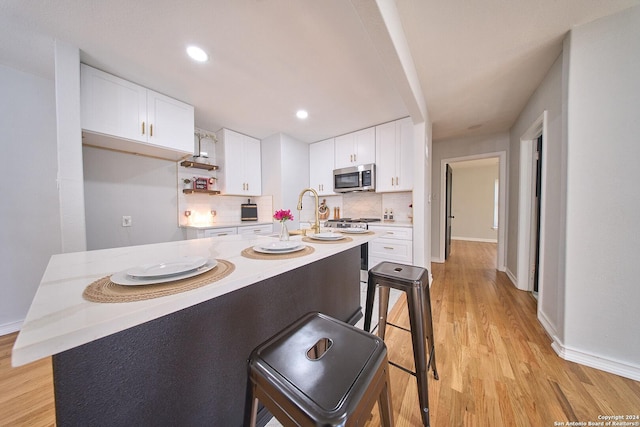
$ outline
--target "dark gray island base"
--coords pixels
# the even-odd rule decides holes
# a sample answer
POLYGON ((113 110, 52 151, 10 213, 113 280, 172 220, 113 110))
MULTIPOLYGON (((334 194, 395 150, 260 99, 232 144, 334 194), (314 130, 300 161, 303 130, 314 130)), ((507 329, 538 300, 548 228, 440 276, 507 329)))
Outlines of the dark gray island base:
MULTIPOLYGON (((316 311, 353 324, 361 317, 359 276, 360 248, 356 247, 188 308, 58 354, 53 356, 54 380, 57 426, 241 426, 243 422, 247 376, 247 359, 255 347, 306 313, 316 311)), ((263 410, 261 422, 266 423, 268 414, 263 410)))

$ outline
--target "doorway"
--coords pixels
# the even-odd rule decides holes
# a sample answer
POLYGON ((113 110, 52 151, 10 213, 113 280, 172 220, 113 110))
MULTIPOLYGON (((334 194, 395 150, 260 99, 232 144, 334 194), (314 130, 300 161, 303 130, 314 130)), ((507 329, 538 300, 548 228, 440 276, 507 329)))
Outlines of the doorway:
MULTIPOLYGON (((440 214, 437 216, 440 218, 439 255, 438 259, 433 261, 444 263, 449 251, 451 247, 450 243, 452 235, 448 222, 455 219, 451 207, 447 208, 447 205, 452 202, 447 194, 451 195, 451 188, 447 189, 447 176, 450 170, 447 165, 472 160, 476 160, 494 158, 498 158, 499 168, 499 179, 497 209, 497 254, 496 267, 498 271, 506 271, 505 256, 505 243, 506 195, 506 151, 499 152, 494 152, 471 155, 461 157, 441 159, 441 163, 440 198, 440 214)), ((455 180, 455 176, 449 176, 449 182, 451 183, 455 180)))
POLYGON ((546 143, 546 110, 522 136, 520 145, 519 182, 517 276, 516 284, 519 289, 531 292, 538 299, 543 291, 544 265, 544 231, 545 227, 544 208, 544 177, 546 172, 544 152, 544 147, 546 143))

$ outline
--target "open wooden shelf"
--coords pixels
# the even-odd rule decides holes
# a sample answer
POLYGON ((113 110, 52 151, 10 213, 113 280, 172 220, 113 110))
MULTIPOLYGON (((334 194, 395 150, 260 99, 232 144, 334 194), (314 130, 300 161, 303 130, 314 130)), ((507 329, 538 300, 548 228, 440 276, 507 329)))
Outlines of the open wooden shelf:
POLYGON ((220 194, 220 191, 216 190, 195 189, 194 189, 183 189, 183 193, 186 194, 192 194, 196 193, 201 194, 216 195, 220 194))
POLYGON ((180 163, 181 166, 191 168, 204 169, 210 171, 214 170, 218 170, 219 168, 218 166, 186 160, 185 160, 180 163))

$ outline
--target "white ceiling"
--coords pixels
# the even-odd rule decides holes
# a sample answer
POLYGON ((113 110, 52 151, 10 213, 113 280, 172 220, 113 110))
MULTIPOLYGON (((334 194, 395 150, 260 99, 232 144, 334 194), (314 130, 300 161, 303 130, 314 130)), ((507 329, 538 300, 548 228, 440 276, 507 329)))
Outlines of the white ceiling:
MULTIPOLYGON (((223 126, 261 139, 281 131, 304 142, 312 142, 409 115, 395 84, 385 70, 382 59, 351 2, 344 0, 102 0, 3 0, 0 4, 0 63, 52 79, 55 38, 80 47, 82 61, 196 106, 196 127, 214 131, 223 126), (183 52, 188 44, 199 44, 212 58, 205 64, 192 63, 183 52), (294 114, 301 107, 310 112, 308 120, 299 121, 294 114)), ((638 4, 640 0, 396 0, 397 6, 433 124, 433 139, 439 139, 508 130, 560 52, 563 37, 570 28, 638 4)))

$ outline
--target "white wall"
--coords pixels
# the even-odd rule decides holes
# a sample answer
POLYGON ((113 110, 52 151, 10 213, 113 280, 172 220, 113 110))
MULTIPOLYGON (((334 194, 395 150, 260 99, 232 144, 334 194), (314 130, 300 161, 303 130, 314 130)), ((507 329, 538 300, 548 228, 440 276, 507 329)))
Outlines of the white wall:
POLYGON ((640 334, 638 330, 638 316, 640 264, 640 223, 637 216, 640 211, 640 168, 637 163, 640 158, 640 6, 574 29, 571 34, 568 70, 568 98, 567 131, 568 139, 566 261, 566 300, 564 349, 569 359, 576 360, 586 356, 593 365, 605 358, 607 365, 632 370, 636 380, 640 380, 640 334))
POLYGON ((566 141, 563 135, 563 110, 562 93, 563 55, 559 55, 540 85, 528 101, 525 107, 510 130, 510 149, 507 236, 507 268, 513 278, 518 277, 517 264, 518 230, 519 169, 521 137, 542 114, 547 110, 547 131, 543 145, 544 176, 542 193, 544 199, 542 216, 544 217, 541 258, 542 274, 539 279, 541 290, 539 294, 538 311, 549 334, 557 339, 562 339, 564 311, 564 269, 566 174, 566 141))
MULTIPOLYGON (((443 227, 444 212, 441 211, 441 199, 444 195, 440 194, 442 182, 441 178, 442 174, 441 162, 443 159, 456 158, 479 155, 487 153, 496 153, 502 151, 508 151, 509 143, 509 136, 506 132, 485 136, 473 137, 457 139, 453 139, 434 141, 433 146, 431 181, 432 200, 431 207, 431 250, 432 258, 440 256, 440 239, 441 227, 443 227)), ((508 182, 503 185, 510 185, 508 182)), ((508 158, 512 155, 509 153, 508 158)))
POLYGON ((3 166, 0 170, 0 249, 0 335, 18 330, 26 314, 51 255, 61 251, 60 208, 56 183, 57 175, 57 156, 54 82, 0 65, 0 156, 3 160, 3 166))
POLYGON ((495 182, 499 177, 499 169, 498 164, 481 166, 462 167, 455 163, 451 166, 453 170, 452 191, 452 215, 455 217, 452 222, 452 239, 497 242, 497 229, 493 228, 494 218, 495 182))
MULTIPOLYGON (((294 221, 287 225, 291 229, 299 229, 299 213, 296 209, 299 195, 301 191, 309 186, 309 149, 308 144, 298 141, 284 134, 276 134, 261 141, 262 163, 262 194, 270 194, 273 198, 273 210, 290 209, 294 216, 294 221)), ((307 193, 303 200, 303 206, 313 205, 316 201, 307 193)))
POLYGON ((87 246, 89 250, 181 240, 185 238, 183 230, 178 227, 177 186, 177 167, 176 162, 83 146, 85 202, 87 237, 87 246), (123 215, 131 216, 133 225, 129 227, 121 227, 123 215))

